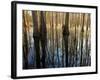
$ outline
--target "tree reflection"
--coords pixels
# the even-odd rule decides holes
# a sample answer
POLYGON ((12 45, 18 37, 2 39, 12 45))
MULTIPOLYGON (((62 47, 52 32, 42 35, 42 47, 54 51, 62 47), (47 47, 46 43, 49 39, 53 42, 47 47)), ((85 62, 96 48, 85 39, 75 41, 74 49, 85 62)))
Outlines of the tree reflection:
POLYGON ((91 25, 90 19, 91 21, 90 16, 92 16, 88 13, 78 13, 66 12, 62 12, 36 11, 31 11, 23 10, 23 69, 27 69, 46 68, 53 68, 64 67, 68 67, 91 66, 91 53, 90 55, 91 49, 91 37, 90 32, 91 34, 91 28, 90 23, 91 25))

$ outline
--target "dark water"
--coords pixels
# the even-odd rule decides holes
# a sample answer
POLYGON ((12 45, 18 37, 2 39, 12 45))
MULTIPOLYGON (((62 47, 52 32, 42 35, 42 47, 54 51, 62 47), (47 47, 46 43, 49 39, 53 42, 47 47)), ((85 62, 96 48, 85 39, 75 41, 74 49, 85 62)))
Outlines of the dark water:
MULTIPOLYGON (((82 38, 81 32, 81 28, 78 26, 76 30, 76 31, 75 33, 75 28, 70 28, 69 31, 70 33, 68 39, 68 67, 72 67, 87 66, 91 66, 91 40, 90 29, 87 30, 87 34, 86 31, 85 27, 84 30, 83 36, 82 38)), ((47 38, 46 53, 46 60, 45 60, 46 62, 45 67, 47 68, 51 68, 66 67, 66 62, 65 58, 66 60, 65 53, 66 55, 65 48, 64 39, 62 33, 62 27, 60 26, 57 28, 51 29, 49 26, 47 29, 47 38)), ((28 46, 29 50, 28 55, 28 69, 36 69, 36 53, 34 48, 34 44, 33 33, 32 28, 29 33, 28 31, 28 46)), ((40 48, 40 59, 42 55, 41 47, 40 48)), ((40 60, 41 64, 42 65, 42 63, 40 60)), ((23 67, 25 65, 24 63, 23 67)), ((42 66, 40 67, 42 68, 42 66)))

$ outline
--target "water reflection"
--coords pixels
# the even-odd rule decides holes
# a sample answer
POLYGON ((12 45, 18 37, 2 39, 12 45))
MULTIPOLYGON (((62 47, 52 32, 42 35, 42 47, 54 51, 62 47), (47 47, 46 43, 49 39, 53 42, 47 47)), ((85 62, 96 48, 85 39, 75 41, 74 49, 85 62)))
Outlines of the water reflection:
MULTIPOLYGON (((54 19, 54 21, 55 22, 49 23, 51 22, 47 20, 47 17, 44 18, 48 21, 45 22, 42 16, 43 21, 42 19, 42 25, 40 25, 40 23, 37 24, 43 27, 38 28, 40 29, 38 33, 39 35, 43 35, 38 37, 38 38, 39 56, 40 60, 39 61, 39 68, 51 68, 68 67, 72 67, 87 66, 91 66, 91 34, 90 36, 91 31, 89 23, 87 22, 88 18, 88 13, 85 19, 81 17, 79 17, 83 20, 77 24, 71 24, 73 21, 71 17, 79 15, 77 18, 78 21, 79 16, 84 15, 82 14, 74 14, 70 13, 70 18, 66 18, 68 19, 70 24, 69 25, 65 22, 65 24, 63 26, 64 22, 60 21, 60 19, 58 16, 59 20, 57 24, 56 20, 57 22, 56 18, 53 18, 59 13, 55 13, 55 15, 52 15, 48 13, 52 20, 54 19), (65 27, 66 23, 69 27, 67 31, 66 25, 65 27), (85 25, 81 25, 84 23, 82 23, 84 20, 85 25), (43 40, 44 38, 42 37, 45 37, 45 41, 43 40), (44 52, 46 53, 44 57, 44 52), (43 44, 43 41, 45 43, 43 44), (42 63, 45 62, 45 64, 42 63), (46 46, 42 46, 44 45, 45 45, 46 46), (63 23, 60 23, 61 22, 63 23), (45 24, 47 25, 44 25, 45 24), (45 31, 46 30, 48 31, 45 31), (46 32, 43 32, 44 31, 46 32), (43 36, 44 35, 46 36, 43 36)), ((37 59, 35 58, 39 57, 36 55, 37 53, 35 49, 36 49, 36 47, 35 43, 37 40, 35 39, 33 33, 34 35, 35 29, 34 31, 34 25, 31 25, 31 28, 30 26, 27 33, 28 47, 28 54, 27 52, 28 57, 27 57, 28 59, 26 60, 28 64, 25 63, 25 61, 23 58, 23 68, 26 69, 35 69, 37 68, 37 59), (27 66, 27 68, 26 68, 26 64, 27 66)), ((65 20, 63 21, 66 21, 65 18, 63 18, 61 18, 65 20)), ((25 55, 24 51, 23 50, 23 55, 25 55)), ((38 15, 38 19, 39 17, 41 15, 38 15)), ((64 16, 65 17, 65 15, 60 16, 60 17, 64 16)), ((34 13, 33 18, 35 14, 36 13, 34 13)), ((26 33, 25 31, 24 35, 26 33)), ((43 16, 43 13, 42 14, 43 16)), ((36 28, 37 26, 35 28, 36 28)))
MULTIPOLYGON (((61 67, 66 67, 65 60, 66 57, 65 56, 66 53, 65 52, 64 42, 62 34, 62 27, 59 27, 59 29, 57 29, 58 36, 58 40, 57 37, 55 35, 56 33, 54 32, 53 36, 55 37, 52 39, 51 35, 50 35, 48 30, 47 35, 48 33, 47 38, 48 36, 47 40, 46 53, 47 53, 46 56, 46 67, 48 68, 52 68, 56 67, 54 68, 61 67), (58 44, 58 48, 57 46, 58 44)), ((75 36, 75 32, 74 29, 70 29, 70 32, 68 42, 69 40, 68 47, 68 67, 75 67, 80 66, 81 58, 81 38, 80 40, 81 36, 80 33, 77 33, 75 36)), ((84 32, 83 41, 83 47, 82 52, 83 50, 82 61, 82 66, 90 66, 91 64, 90 45, 91 47, 90 40, 90 35, 88 31, 88 35, 86 38, 86 32, 84 32)), ((28 57, 28 62, 29 68, 36 68, 36 61, 35 56, 36 58, 34 47, 34 40, 32 36, 33 32, 31 30, 31 33, 29 35, 31 39, 30 40, 31 44, 30 42, 30 47, 28 57)), ((80 32, 80 30, 78 27, 76 31, 79 32, 80 32)))

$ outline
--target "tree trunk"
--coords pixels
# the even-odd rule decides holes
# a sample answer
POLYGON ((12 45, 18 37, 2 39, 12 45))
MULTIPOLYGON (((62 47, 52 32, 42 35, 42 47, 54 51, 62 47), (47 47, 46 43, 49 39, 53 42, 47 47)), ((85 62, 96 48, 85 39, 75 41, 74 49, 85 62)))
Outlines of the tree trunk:
POLYGON ((69 31, 69 13, 66 13, 65 21, 65 25, 63 27, 63 35, 65 46, 65 58, 66 56, 65 61, 66 61, 65 64, 66 62, 66 67, 68 67, 68 43, 69 31))
POLYGON ((58 41, 58 28, 57 30, 58 24, 58 17, 56 12, 56 29, 55 27, 56 31, 56 43, 57 53, 57 57, 58 63, 57 64, 59 68, 59 62, 60 62, 58 49, 59 48, 58 45, 59 44, 58 41))
POLYGON ((24 52, 23 56, 24 62, 24 67, 23 68, 27 69, 28 67, 28 45, 27 32, 27 28, 26 30, 27 27, 26 22, 25 11, 23 11, 23 54, 24 52))
POLYGON ((36 55, 36 67, 39 68, 40 68, 40 52, 39 39, 40 35, 38 29, 38 23, 37 16, 37 12, 32 11, 33 23, 33 33, 34 43, 36 55))
MULTIPOLYGON (((62 67, 64 67, 64 49, 63 38, 62 39, 62 67)), ((63 22, 64 18, 63 20, 64 13, 61 19, 61 23, 63 26, 63 22)), ((62 30, 62 32, 63 32, 63 31, 62 30)), ((62 34, 62 36, 63 36, 63 35, 62 34)))
POLYGON ((46 48, 47 40, 47 36, 46 23, 44 19, 44 16, 42 10, 41 12, 41 17, 40 21, 41 19, 40 28, 40 38, 41 42, 42 54, 42 67, 45 68, 46 67, 45 64, 46 52, 46 48))
POLYGON ((52 26, 51 24, 52 29, 51 27, 52 37, 52 50, 53 48, 52 52, 53 56, 52 57, 52 61, 53 67, 55 67, 54 64, 54 43, 55 45, 54 40, 54 22, 53 18, 54 20, 53 15, 53 11, 52 14, 52 20, 51 18, 52 22, 51 20, 52 26))
POLYGON ((83 64, 83 60, 82 62, 83 58, 82 55, 83 57, 83 38, 84 28, 84 24, 85 16, 85 12, 83 15, 83 19, 81 31, 81 57, 80 66, 84 65, 83 64))
MULTIPOLYGON (((87 51, 89 51, 88 38, 89 38, 88 31, 90 21, 89 17, 89 13, 87 16, 87 20, 86 33, 86 57, 89 58, 89 52, 87 51)), ((85 64, 88 65, 88 63, 85 64)), ((87 60, 88 60, 88 59, 87 58, 87 60)))

